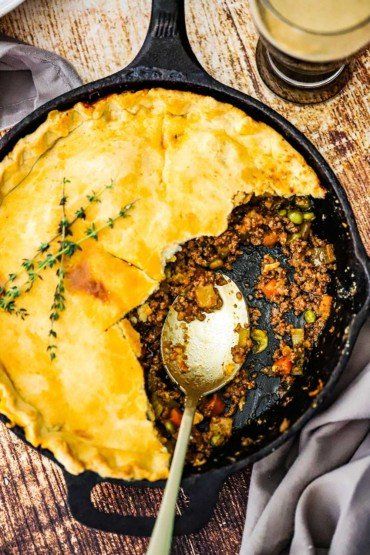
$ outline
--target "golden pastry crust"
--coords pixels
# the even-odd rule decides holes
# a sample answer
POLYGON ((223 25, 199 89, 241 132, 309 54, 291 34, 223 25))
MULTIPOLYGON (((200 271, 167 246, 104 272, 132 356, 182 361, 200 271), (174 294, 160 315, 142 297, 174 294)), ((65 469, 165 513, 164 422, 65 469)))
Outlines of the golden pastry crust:
POLYGON ((51 363, 47 351, 50 307, 56 283, 55 271, 47 270, 30 292, 22 296, 22 304, 30 314, 24 321, 4 312, 0 312, 0 411, 25 429, 27 439, 34 445, 49 448, 71 473, 79 473, 86 469, 116 478, 156 480, 167 476, 169 456, 147 414, 150 410, 144 388, 143 372, 139 362, 140 339, 127 320, 121 320, 129 310, 143 303, 163 279, 165 259, 188 239, 203 235, 218 235, 226 229, 229 212, 249 194, 302 195, 324 196, 317 177, 301 156, 277 133, 265 124, 256 122, 238 109, 210 98, 184 92, 153 89, 110 96, 90 105, 79 104, 64 112, 51 112, 46 120, 35 132, 21 140, 0 165, 0 284, 35 252, 40 244, 54 237, 61 217, 61 183, 67 178, 67 214, 71 219, 87 195, 113 182, 114 188, 103 193, 101 202, 89 205, 86 222, 78 221, 73 226, 74 237, 82 236, 86 225, 93 222, 98 226, 127 204, 136 201, 129 218, 117 221, 115 227, 102 232, 98 243, 90 239, 68 263, 66 283, 67 308, 58 321, 58 357, 51 363))

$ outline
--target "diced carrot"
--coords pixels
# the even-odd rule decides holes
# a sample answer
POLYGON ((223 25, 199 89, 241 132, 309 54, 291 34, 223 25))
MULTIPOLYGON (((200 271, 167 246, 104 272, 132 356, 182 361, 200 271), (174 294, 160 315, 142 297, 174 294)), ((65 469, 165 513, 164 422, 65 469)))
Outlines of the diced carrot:
POLYGON ((290 374, 293 364, 289 356, 284 356, 274 362, 273 368, 279 373, 286 375, 290 374))
POLYGON ((182 412, 177 408, 172 408, 170 414, 170 420, 176 427, 180 427, 182 418, 182 412))
POLYGON ((329 315, 331 310, 332 301, 332 297, 329 295, 323 295, 319 307, 319 312, 324 318, 328 318, 329 315))
POLYGON ((269 232, 271 233, 266 234, 263 239, 263 245, 267 247, 273 247, 278 241, 278 237, 277 233, 273 232, 269 232))
POLYGON ((215 392, 207 403, 206 407, 211 414, 211 416, 217 416, 223 413, 223 412, 225 408, 225 404, 221 397, 216 393, 215 392))
POLYGON ((265 284, 260 287, 267 299, 271 299, 277 295, 278 291, 278 284, 279 284, 277 279, 272 279, 265 284))

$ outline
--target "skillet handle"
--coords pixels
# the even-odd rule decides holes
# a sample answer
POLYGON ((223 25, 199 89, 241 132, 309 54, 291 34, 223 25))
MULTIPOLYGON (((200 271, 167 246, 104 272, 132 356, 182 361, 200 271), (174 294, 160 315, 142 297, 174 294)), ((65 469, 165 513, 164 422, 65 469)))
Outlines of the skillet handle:
POLYGON ((122 72, 124 73, 128 70, 139 69, 160 69, 171 70, 188 77, 201 74, 203 77, 210 77, 200 64, 191 48, 186 31, 185 18, 185 0, 152 0, 152 9, 150 22, 148 31, 142 47, 135 58, 122 72))
MULTIPOLYGON (((154 517, 111 514, 103 512, 95 507, 91 500, 91 492, 95 485, 104 481, 91 472, 83 475, 75 476, 65 472, 68 504, 73 517, 80 523, 86 526, 103 531, 125 535, 146 537, 151 535, 155 521, 154 517)), ((219 496, 219 492, 224 481, 229 474, 222 469, 203 476, 198 476, 185 484, 183 488, 185 493, 189 498, 188 506, 181 516, 176 516, 174 531, 175 535, 187 534, 198 531, 208 522, 212 515, 219 496)))

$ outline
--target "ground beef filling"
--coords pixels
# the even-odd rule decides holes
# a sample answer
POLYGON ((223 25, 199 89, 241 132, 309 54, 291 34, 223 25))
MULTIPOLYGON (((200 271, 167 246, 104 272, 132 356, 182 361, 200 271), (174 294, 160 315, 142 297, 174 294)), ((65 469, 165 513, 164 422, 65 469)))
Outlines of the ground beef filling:
MULTIPOLYGON (((287 387, 303 372, 304 359, 317 340, 330 314, 332 299, 327 290, 335 260, 332 246, 313 234, 311 226, 315 218, 310 199, 305 196, 286 200, 271 198, 252 198, 249 203, 235 209, 230 216, 227 230, 218 237, 203 237, 189 241, 172 257, 165 269, 166 278, 145 304, 129 314, 130 321, 141 335, 142 347, 141 363, 144 369, 148 393, 161 437, 169 449, 173 448, 183 412, 183 395, 168 377, 161 360, 160 349, 161 330, 169 308, 177 296, 182 294, 176 307, 180 318, 187 322, 204 319, 206 313, 217 309, 221 300, 214 286, 222 284, 223 278, 219 271, 231 269, 243 246, 251 245, 264 251, 259 278, 255 286, 254 298, 264 297, 271 305, 271 323, 280 346, 274 352, 272 366, 264 370, 267 375, 280 377, 287 387), (286 261, 283 266, 272 252, 279 248, 286 261), (287 315, 293 312, 300 325, 288 323, 287 315)), ((232 434, 232 417, 244 404, 247 392, 254 387, 254 373, 248 370, 248 361, 234 379, 219 392, 201 401, 196 414, 187 459, 195 466, 204 464, 215 448, 223 445, 232 434)), ((250 308, 251 329, 240 331, 240 350, 233 355, 245 358, 245 352, 252 347, 255 354, 263 351, 268 343, 266 331, 258 328, 259 309, 250 308)))
POLYGON ((183 292, 179 295, 174 304, 174 307, 178 314, 178 320, 189 323, 196 319, 202 321, 206 318, 206 314, 222 308, 222 300, 220 294, 215 286, 220 286, 225 285, 226 281, 222 274, 205 270, 195 277, 190 286, 184 288, 183 292))

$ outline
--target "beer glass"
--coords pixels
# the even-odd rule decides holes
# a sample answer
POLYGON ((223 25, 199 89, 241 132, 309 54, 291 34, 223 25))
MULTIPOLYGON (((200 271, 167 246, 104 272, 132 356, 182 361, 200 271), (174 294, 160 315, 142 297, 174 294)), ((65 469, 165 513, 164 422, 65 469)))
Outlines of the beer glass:
POLYGON ((260 36, 257 46, 256 57, 258 70, 265 84, 276 94, 289 101, 300 103, 313 103, 326 100, 339 92, 349 79, 350 72, 348 62, 369 44, 370 36, 370 0, 250 0, 251 13, 260 36))

